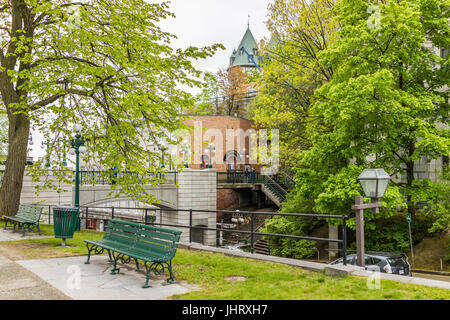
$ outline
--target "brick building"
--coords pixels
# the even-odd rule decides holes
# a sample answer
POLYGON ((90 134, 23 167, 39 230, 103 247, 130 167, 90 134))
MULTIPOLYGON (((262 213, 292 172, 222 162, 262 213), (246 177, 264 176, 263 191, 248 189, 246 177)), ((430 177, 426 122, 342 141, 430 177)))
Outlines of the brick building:
POLYGON ((187 159, 188 166, 193 169, 197 169, 208 168, 210 165, 219 172, 224 172, 232 170, 244 171, 246 169, 250 170, 254 168, 259 173, 261 166, 257 164, 257 150, 258 140, 257 135, 258 129, 253 121, 238 117, 222 115, 189 115, 186 123, 192 130, 184 143, 189 146, 190 153, 187 159))

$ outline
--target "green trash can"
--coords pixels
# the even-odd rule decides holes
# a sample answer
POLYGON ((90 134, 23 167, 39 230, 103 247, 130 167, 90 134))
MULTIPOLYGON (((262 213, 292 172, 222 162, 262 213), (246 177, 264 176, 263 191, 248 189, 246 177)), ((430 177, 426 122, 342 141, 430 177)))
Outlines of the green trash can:
POLYGON ((74 231, 77 230, 79 231, 80 229, 79 208, 75 207, 62 206, 60 207, 55 207, 53 211, 54 217, 54 233, 56 238, 62 238, 62 246, 65 246, 65 239, 69 238, 73 238, 74 231))

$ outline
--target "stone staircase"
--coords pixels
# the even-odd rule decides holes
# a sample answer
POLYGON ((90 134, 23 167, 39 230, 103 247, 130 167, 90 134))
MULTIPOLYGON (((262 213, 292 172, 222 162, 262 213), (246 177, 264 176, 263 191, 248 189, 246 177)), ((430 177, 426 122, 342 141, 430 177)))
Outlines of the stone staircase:
POLYGON ((264 239, 261 239, 257 241, 254 246, 254 252, 260 254, 266 255, 270 255, 270 251, 268 245, 268 241, 264 239))

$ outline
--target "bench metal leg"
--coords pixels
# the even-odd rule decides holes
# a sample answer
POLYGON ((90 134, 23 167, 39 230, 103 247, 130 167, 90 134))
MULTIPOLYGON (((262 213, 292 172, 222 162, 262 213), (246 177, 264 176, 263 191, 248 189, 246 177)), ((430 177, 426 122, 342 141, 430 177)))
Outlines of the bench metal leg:
POLYGON ((119 253, 116 257, 113 252, 112 255, 114 259, 114 264, 113 269, 112 269, 110 274, 113 275, 120 273, 120 268, 117 268, 117 263, 120 258, 123 262, 127 262, 122 260, 125 260, 123 259, 124 255, 119 253))
POLYGON ((134 259, 135 261, 136 267, 138 272, 139 270, 140 272, 139 262, 138 264, 138 259, 134 259))
POLYGON ((114 262, 113 257, 112 259, 111 251, 109 250, 107 250, 109 258, 109 262, 114 262))
POLYGON ((171 284, 176 283, 175 276, 174 278, 172 267, 172 261, 169 261, 168 264, 168 268, 167 268, 169 272, 170 277, 167 279, 166 280, 166 284, 171 284))
POLYGON ((170 277, 162 284, 165 285, 176 283, 175 276, 174 278, 172 267, 172 261, 167 261, 169 262, 154 262, 149 265, 148 265, 146 261, 144 265, 146 269, 146 282, 143 287, 144 288, 149 288, 148 284, 150 275, 151 270, 152 271, 157 275, 163 275, 165 272, 165 270, 168 270, 170 277))
POLYGON ((146 269, 146 279, 145 284, 141 287, 144 288, 149 288, 150 286, 148 285, 150 277, 150 274, 152 270, 151 266, 149 266, 148 267, 147 262, 145 262, 144 265, 146 269))
MULTIPOLYGON (((90 262, 91 252, 94 251, 94 254, 101 254, 103 253, 105 249, 92 244, 86 243, 86 246, 88 250, 88 257, 86 262, 84 263, 86 264, 90 264, 90 262)), ((109 254, 109 251, 108 252, 109 254)))
POLYGON ((91 246, 91 248, 89 248, 89 244, 87 243, 86 242, 86 246, 88 250, 88 254, 87 261, 86 260, 85 264, 90 264, 90 260, 89 262, 90 258, 92 249, 94 246, 91 246))

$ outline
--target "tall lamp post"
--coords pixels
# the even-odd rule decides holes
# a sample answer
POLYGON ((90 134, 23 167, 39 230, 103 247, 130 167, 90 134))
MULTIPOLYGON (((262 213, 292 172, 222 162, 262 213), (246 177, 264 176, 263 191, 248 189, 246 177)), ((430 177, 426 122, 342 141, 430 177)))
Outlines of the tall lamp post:
MULTIPOLYGON (((47 142, 42 141, 41 144, 41 148, 43 149, 45 148, 48 153, 49 146, 49 143, 47 142)), ((50 163, 49 159, 50 157, 48 154, 46 158, 46 163, 45 165, 47 168, 51 166, 50 163)))
MULTIPOLYGON (((63 145, 63 166, 67 166, 66 151, 66 140, 62 139, 57 139, 57 141, 62 143, 63 145)), ((41 148, 44 149, 44 148, 48 149, 50 145, 51 144, 47 141, 42 141, 41 144, 41 148)), ((49 157, 48 155, 46 162, 46 167, 50 167, 49 157)))
POLYGON ((79 171, 79 157, 80 153, 82 154, 86 152, 85 141, 83 137, 81 135, 81 125, 77 124, 75 124, 73 128, 73 130, 75 133, 75 137, 71 142, 71 148, 69 152, 71 154, 76 156, 75 179, 75 195, 74 206, 78 208, 79 208, 79 186, 80 182, 79 171))
POLYGON ((161 168, 165 168, 164 159, 164 153, 167 149, 167 147, 165 147, 164 143, 159 146, 158 147, 161 152, 161 168))
POLYGON ((186 139, 181 146, 182 152, 184 156, 184 167, 187 168, 188 168, 188 155, 190 154, 189 145, 188 146, 186 139))
POLYGON ((382 204, 378 202, 378 199, 384 197, 387 188, 391 177, 382 169, 364 169, 357 179, 363 190, 365 197, 371 198, 371 204, 364 204, 363 196, 356 196, 355 203, 352 207, 356 214, 356 233, 357 255, 357 265, 361 267, 365 267, 364 250, 364 209, 372 209, 373 213, 378 213, 382 204))
POLYGON ((208 152, 209 149, 209 161, 208 168, 212 168, 212 154, 213 150, 215 153, 215 148, 211 142, 205 150, 205 152, 208 152))

